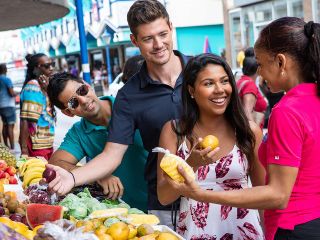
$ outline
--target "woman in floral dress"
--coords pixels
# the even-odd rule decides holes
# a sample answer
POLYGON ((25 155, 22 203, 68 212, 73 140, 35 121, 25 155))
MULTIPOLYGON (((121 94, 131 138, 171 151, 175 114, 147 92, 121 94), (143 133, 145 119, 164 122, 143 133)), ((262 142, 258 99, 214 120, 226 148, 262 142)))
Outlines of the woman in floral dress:
MULTIPOLYGON (((218 191, 225 191, 249 187, 248 174, 254 186, 264 184, 264 170, 257 158, 257 148, 261 142, 262 134, 259 126, 252 122, 248 122, 238 96, 234 79, 230 68, 221 57, 211 54, 204 54, 193 58, 189 62, 184 72, 184 81, 182 90, 183 108, 183 116, 181 120, 168 122, 163 128, 160 138, 160 147, 167 149, 183 158, 192 166, 196 173, 196 180, 202 189, 218 191), (220 141, 220 147, 213 150, 209 147, 205 149, 199 149, 198 140, 210 134, 217 136, 220 141)), ((246 239, 250 240, 265 239, 259 220, 257 211, 243 208, 238 208, 198 201, 182 197, 180 206, 177 231, 187 239, 198 240, 227 240, 231 239, 238 240, 246 239)), ((158 167, 158 192, 159 200, 164 206, 180 198, 181 193, 170 185, 168 176, 158 167)), ((159 163, 163 155, 159 153, 159 163)))

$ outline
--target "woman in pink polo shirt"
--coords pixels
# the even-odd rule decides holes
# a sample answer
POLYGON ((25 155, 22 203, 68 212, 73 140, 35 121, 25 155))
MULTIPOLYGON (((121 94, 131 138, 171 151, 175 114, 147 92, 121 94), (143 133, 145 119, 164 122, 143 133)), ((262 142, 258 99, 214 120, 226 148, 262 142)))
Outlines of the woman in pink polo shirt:
MULTIPOLYGON (((268 129, 268 133, 260 147, 259 153, 260 159, 267 169, 266 185, 241 190, 217 192, 203 190, 185 174, 183 170, 179 169, 186 179, 185 183, 180 184, 170 181, 174 188, 180 188, 178 192, 183 192, 184 196, 203 202, 211 202, 234 207, 247 208, 265 209, 265 231, 267 240, 305 240, 320 240, 320 122, 320 24, 311 22, 305 23, 302 19, 291 17, 285 17, 274 21, 263 29, 255 45, 255 51, 261 76, 267 81, 268 85, 273 93, 282 90, 288 92, 273 109, 270 118, 268 129)), ((245 235, 243 239, 255 239, 245 235)))

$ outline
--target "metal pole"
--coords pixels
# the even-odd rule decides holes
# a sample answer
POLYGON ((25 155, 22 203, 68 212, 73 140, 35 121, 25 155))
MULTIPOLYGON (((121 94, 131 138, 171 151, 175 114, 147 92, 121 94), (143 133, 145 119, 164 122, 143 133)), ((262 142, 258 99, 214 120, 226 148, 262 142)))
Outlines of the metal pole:
POLYGON ((111 84, 113 82, 112 75, 111 63, 110 56, 110 49, 108 43, 105 48, 106 50, 106 59, 107 65, 108 79, 108 83, 111 84))
POLYGON ((75 0, 76 10, 77 19, 79 34, 80 44, 80 48, 81 60, 82 64, 83 78, 87 83, 91 84, 90 73, 90 69, 88 61, 88 57, 87 44, 85 32, 83 17, 83 11, 82 0, 75 0))

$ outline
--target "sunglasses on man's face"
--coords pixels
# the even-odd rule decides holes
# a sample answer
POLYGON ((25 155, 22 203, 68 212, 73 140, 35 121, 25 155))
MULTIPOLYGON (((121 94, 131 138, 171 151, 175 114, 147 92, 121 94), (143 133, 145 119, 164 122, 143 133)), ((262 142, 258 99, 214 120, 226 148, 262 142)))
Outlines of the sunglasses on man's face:
MULTIPOLYGON (((79 101, 77 97, 75 96, 72 97, 68 100, 67 107, 68 105, 67 109, 75 110, 79 105, 79 101)), ((75 91, 76 95, 81 96, 86 96, 88 94, 89 90, 89 86, 85 84, 83 84, 75 91)))
POLYGON ((55 62, 52 62, 48 63, 40 64, 40 67, 42 67, 46 69, 50 69, 48 68, 53 67, 54 69, 55 65, 55 62))

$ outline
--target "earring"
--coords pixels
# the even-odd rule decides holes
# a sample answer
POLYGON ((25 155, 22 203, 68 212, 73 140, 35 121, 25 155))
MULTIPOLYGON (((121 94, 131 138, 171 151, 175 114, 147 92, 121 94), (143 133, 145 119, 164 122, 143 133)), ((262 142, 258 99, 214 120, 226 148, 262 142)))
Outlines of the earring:
POLYGON ((194 97, 192 94, 191 96, 192 100, 194 97))

